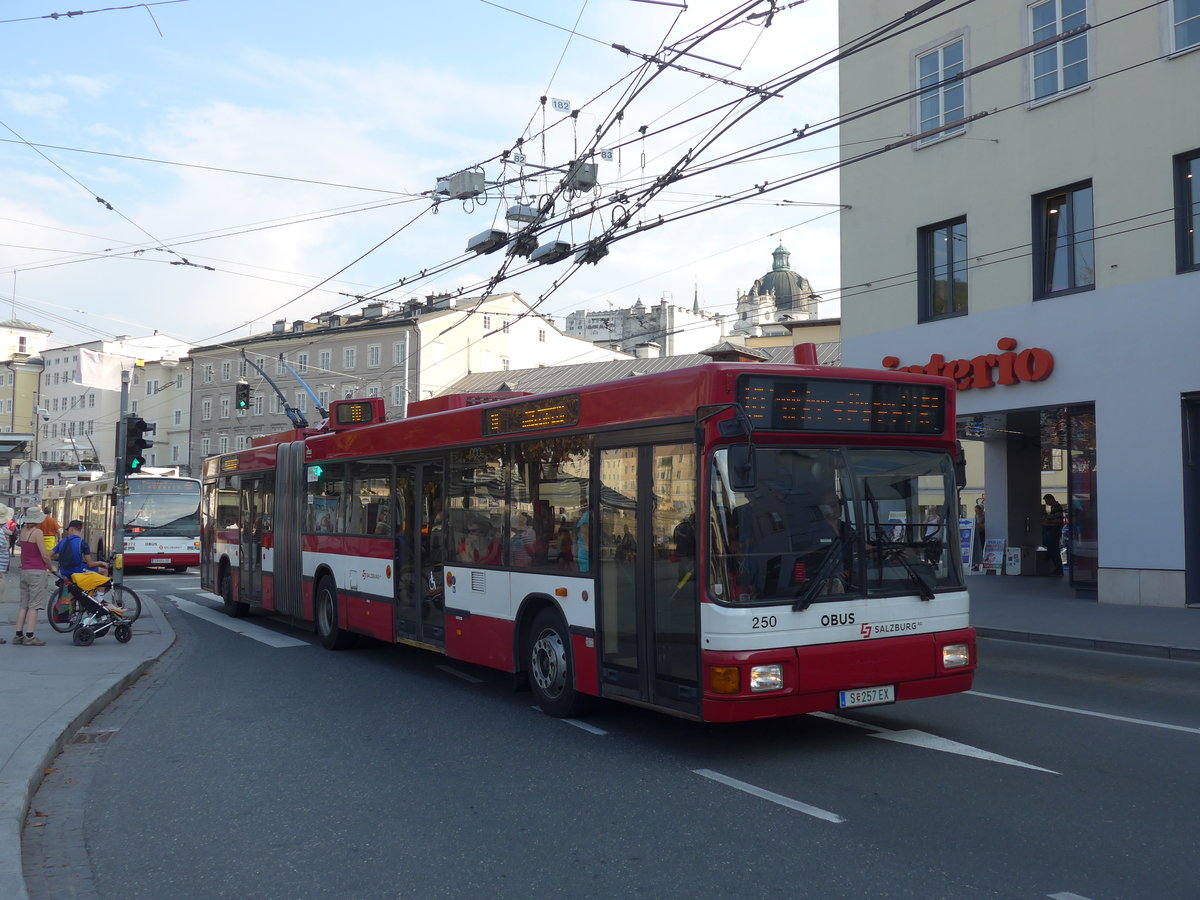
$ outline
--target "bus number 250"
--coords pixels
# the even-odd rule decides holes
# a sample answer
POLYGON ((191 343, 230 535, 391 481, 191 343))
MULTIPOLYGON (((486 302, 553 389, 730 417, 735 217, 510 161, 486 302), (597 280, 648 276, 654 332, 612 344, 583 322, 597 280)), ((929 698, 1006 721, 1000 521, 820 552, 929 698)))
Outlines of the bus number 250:
POLYGON ((778 627, 777 616, 756 616, 752 618, 752 629, 765 629, 778 627))

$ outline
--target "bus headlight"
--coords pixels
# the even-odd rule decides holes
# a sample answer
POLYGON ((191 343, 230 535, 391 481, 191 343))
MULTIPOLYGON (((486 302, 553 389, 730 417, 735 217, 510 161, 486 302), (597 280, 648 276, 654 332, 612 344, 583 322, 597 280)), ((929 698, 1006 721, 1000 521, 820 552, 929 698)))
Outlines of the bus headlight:
POLYGON ((970 656, 969 645, 964 643, 958 644, 948 644, 943 646, 942 651, 942 663, 945 668, 956 668, 970 665, 971 661, 970 656))
POLYGON ((783 680, 783 668, 781 664, 771 664, 750 667, 750 684, 752 692, 762 692, 780 690, 784 687, 783 680))

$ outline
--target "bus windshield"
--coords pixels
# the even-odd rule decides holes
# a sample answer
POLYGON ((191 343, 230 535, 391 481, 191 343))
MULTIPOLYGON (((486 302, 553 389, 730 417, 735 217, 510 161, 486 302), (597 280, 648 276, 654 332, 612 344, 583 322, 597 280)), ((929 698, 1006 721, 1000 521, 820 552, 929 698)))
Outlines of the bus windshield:
POLYGON ((799 609, 819 600, 838 600, 868 594, 916 594, 931 600, 935 591, 962 588, 962 568, 957 549, 957 503, 952 462, 948 454, 934 451, 879 449, 809 449, 757 447, 755 451, 756 477, 753 488, 740 492, 731 487, 728 454, 724 448, 715 452, 710 477, 709 592, 716 601, 730 603, 792 602, 799 609))
POLYGON ((125 508, 125 525, 128 533, 155 536, 195 537, 199 535, 199 491, 197 486, 193 491, 182 487, 179 491, 156 490, 149 492, 140 492, 132 482, 125 508))

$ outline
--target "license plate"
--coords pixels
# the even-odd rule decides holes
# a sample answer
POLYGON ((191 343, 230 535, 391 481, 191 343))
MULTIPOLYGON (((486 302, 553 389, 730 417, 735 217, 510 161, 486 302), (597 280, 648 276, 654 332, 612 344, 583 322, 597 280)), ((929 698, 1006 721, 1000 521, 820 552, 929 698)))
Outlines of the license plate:
POLYGON ((845 708, 856 707, 895 702, 895 685, 887 685, 839 692, 839 708, 845 708))
POLYGON ((170 564, 171 560, 170 558, 151 558, 151 564, 170 564))

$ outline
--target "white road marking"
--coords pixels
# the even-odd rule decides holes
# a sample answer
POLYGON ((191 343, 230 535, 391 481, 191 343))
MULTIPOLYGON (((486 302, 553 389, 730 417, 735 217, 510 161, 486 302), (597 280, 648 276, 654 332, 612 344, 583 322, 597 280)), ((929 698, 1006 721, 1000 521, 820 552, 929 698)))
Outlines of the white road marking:
POLYGON ((804 803, 762 788, 738 780, 707 769, 692 770, 695 774, 799 812, 833 823, 842 823, 846 819, 836 814, 804 803))
POLYGON ((276 648, 299 647, 311 646, 308 642, 281 635, 241 619, 233 619, 224 614, 204 605, 169 594, 166 598, 172 600, 180 610, 223 628, 276 648))
POLYGON ((1071 892, 1060 892, 1048 895, 1047 896, 1053 900, 1089 900, 1085 897, 1071 892))
MULTIPOLYGON (((607 731, 598 727, 577 719, 567 718, 561 718, 560 721, 570 724, 580 729, 596 735, 608 735, 607 731)), ((539 706, 533 705, 531 709, 547 715, 543 709, 539 706)))
POLYGON ((899 743, 966 756, 1058 775, 1060 773, 1031 764, 1026 763, 928 733, 911 729, 896 731, 828 713, 818 712, 809 715, 843 724, 849 725, 871 731, 871 736, 899 743))
POLYGON ((1176 725, 1129 717, 1075 708, 1052 704, 997 695, 972 690, 964 693, 976 696, 1052 710, 1066 712, 1132 724, 1177 731, 1193 734, 1200 734, 1200 728, 1176 725))
POLYGON ((470 683, 477 684, 482 683, 482 679, 476 677, 447 665, 438 665, 437 668, 442 671, 459 678, 470 683))

